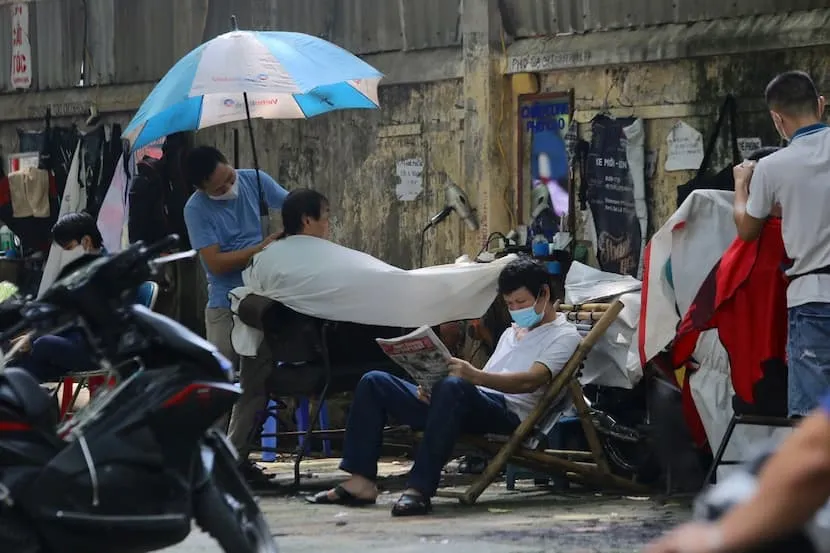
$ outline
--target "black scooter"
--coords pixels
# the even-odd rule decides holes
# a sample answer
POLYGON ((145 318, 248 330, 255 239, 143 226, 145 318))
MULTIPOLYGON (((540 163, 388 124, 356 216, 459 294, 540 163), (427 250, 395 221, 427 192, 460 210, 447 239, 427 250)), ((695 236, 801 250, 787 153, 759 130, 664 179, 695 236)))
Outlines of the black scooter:
POLYGON ((6 368, 0 375, 0 551, 20 553, 143 553, 181 543, 191 532, 191 519, 215 538, 227 553, 276 553, 277 547, 254 498, 237 468, 237 452, 222 433, 210 427, 223 415, 230 411, 241 391, 232 384, 232 365, 209 343, 177 323, 129 301, 138 285, 152 276, 159 264, 182 255, 153 260, 179 240, 173 236, 148 248, 140 242, 116 256, 82 259, 37 302, 24 303, 20 322, 0 336, 0 344, 30 328, 40 335, 70 328, 84 329, 102 367, 111 367, 120 380, 113 389, 105 390, 69 421, 58 427, 53 398, 22 368, 6 368))

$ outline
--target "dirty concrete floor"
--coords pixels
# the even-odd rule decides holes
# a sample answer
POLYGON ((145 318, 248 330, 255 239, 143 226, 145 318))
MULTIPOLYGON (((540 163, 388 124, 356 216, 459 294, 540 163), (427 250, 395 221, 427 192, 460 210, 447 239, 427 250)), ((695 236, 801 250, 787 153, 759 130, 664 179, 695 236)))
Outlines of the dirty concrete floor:
MULTIPOLYGON (((438 551, 490 553, 562 552, 567 553, 617 553, 642 551, 643 545, 678 522, 687 519, 689 512, 688 501, 670 501, 664 505, 647 498, 600 494, 583 490, 556 492, 534 487, 531 481, 519 481, 516 491, 507 491, 503 482, 491 486, 474 507, 465 507, 450 499, 436 499, 434 513, 428 517, 395 520, 388 513, 403 483, 401 477, 408 469, 408 464, 394 461, 381 463, 380 472, 385 477, 382 486, 387 487, 376 506, 357 509, 310 505, 300 497, 262 498, 260 503, 282 553, 318 552, 361 553, 365 551, 399 553, 438 551)), ((314 474, 308 482, 310 487, 321 489, 343 478, 343 473, 336 472, 336 460, 311 460, 303 463, 303 470, 314 474)), ((196 530, 186 542, 163 553, 220 553, 218 546, 207 536, 196 530)), ((292 472, 290 463, 264 465, 283 480, 292 472)))

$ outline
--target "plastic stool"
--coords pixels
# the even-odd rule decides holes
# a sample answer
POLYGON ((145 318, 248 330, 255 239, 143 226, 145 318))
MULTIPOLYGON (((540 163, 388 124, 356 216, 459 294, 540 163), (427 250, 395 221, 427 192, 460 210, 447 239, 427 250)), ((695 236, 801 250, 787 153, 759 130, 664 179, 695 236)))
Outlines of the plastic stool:
MULTIPOLYGON (((541 485, 550 481, 554 489, 559 490, 565 490, 569 488, 570 482, 562 475, 556 475, 552 476, 547 474, 530 471, 514 464, 508 464, 506 468, 505 480, 507 490, 514 490, 516 480, 532 478, 537 485, 541 485)), ((565 438, 567 433, 581 430, 580 419, 577 417, 562 417, 554 426, 548 435, 548 443, 552 449, 563 450, 566 442, 565 438)))
MULTIPOLYGON (((275 401, 270 400, 265 413, 265 419, 262 426, 262 433, 261 444, 263 448, 276 449, 278 441, 276 435, 278 431, 277 405, 275 401)), ((308 397, 301 397, 296 413, 297 421, 297 431, 306 432, 309 426, 310 412, 310 403, 308 397)), ((319 422, 320 430, 329 430, 329 421, 327 407, 327 402, 323 401, 319 416, 319 422)), ((331 457, 331 444, 329 439, 323 439, 323 452, 326 457, 331 457)), ((276 453, 263 451, 262 456, 263 462, 272 462, 276 460, 276 453)), ((301 435, 298 442, 303 446, 305 437, 301 435)), ((310 447, 305 447, 307 453, 310 447)))
MULTIPOLYGON (((276 450, 277 444, 277 404, 274 400, 269 400, 265 413, 265 418, 262 427, 261 447, 266 448, 276 450)), ((261 458, 262 462, 276 462, 276 451, 262 451, 261 458)))

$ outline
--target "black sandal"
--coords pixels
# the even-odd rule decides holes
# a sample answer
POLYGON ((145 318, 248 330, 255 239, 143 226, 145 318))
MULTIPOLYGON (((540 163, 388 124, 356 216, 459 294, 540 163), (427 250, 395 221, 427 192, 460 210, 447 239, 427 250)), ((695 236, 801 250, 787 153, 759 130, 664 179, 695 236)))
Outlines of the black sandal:
POLYGON ((392 507, 391 515, 396 517, 407 516, 420 516, 428 514, 432 511, 432 505, 430 499, 420 495, 403 493, 392 507))
POLYGON ((335 499, 329 498, 329 491, 320 492, 312 496, 306 496, 306 501, 313 504, 330 505, 338 505, 354 507, 358 507, 372 505, 376 504, 376 499, 366 499, 355 496, 340 485, 333 489, 335 495, 335 499))

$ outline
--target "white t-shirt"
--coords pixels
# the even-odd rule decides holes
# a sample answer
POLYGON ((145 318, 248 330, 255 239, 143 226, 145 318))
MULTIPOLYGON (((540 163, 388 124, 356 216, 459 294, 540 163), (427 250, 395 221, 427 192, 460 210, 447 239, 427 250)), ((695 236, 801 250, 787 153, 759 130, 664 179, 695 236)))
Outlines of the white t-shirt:
MULTIPOLYGON (((787 271, 788 275, 798 275, 830 265, 830 128, 816 126, 797 133, 790 145, 760 160, 757 165, 751 180, 746 212, 754 218, 763 219, 769 215, 776 202, 782 207, 782 234, 787 256, 794 260, 792 268, 787 271)), ((830 303, 830 275, 814 275, 802 276, 790 283, 787 292, 788 308, 813 302, 830 303)))
MULTIPOLYGON (((567 321, 564 315, 559 314, 555 320, 537 327, 522 335, 517 333, 517 327, 514 325, 504 331, 492 355, 483 370, 490 373, 499 374, 519 373, 528 371, 536 361, 545 365, 554 377, 562 369, 579 345, 581 338, 575 326, 567 321)), ((523 421, 534 408, 545 391, 544 386, 534 392, 523 394, 504 394, 507 406, 513 412, 523 421)), ((480 387, 484 391, 499 393, 498 391, 480 387)))

